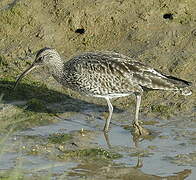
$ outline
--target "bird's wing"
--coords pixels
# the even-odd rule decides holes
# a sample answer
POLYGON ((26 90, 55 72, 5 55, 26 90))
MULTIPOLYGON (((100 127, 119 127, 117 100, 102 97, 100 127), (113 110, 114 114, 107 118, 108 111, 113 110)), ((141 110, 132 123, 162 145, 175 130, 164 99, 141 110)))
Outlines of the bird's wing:
POLYGON ((169 90, 173 90, 177 87, 174 85, 176 85, 172 80, 165 75, 156 70, 157 69, 151 68, 151 67, 138 62, 133 62, 133 66, 138 69, 133 73, 133 81, 136 81, 140 86, 145 87, 151 89, 158 89, 169 90))
POLYGON ((117 53, 109 52, 97 52, 93 53, 85 53, 79 56, 74 57, 70 62, 77 72, 78 73, 88 76, 91 74, 97 74, 97 77, 101 77, 101 76, 115 79, 117 81, 123 81, 121 82, 125 84, 129 83, 131 87, 132 86, 138 86, 145 87, 151 89, 173 89, 175 86, 169 79, 168 77, 154 69, 149 66, 137 61, 136 61, 129 57, 117 53))

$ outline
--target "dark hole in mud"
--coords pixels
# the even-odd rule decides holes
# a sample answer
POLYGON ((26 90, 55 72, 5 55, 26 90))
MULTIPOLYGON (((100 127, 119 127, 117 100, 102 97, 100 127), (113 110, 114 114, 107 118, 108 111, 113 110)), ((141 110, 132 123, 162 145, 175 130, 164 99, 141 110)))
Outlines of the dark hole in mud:
POLYGON ((75 32, 75 33, 84 34, 85 33, 85 29, 83 28, 78 28, 80 29, 76 29, 75 32))
POLYGON ((167 13, 163 15, 163 18, 166 19, 172 20, 173 18, 173 14, 169 13, 167 13))

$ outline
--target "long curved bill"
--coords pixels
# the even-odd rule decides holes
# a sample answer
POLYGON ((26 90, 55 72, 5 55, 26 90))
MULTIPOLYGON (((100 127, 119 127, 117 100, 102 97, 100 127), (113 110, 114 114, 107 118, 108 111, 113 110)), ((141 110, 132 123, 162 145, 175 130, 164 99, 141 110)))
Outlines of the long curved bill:
POLYGON ((28 68, 18 77, 14 86, 14 90, 15 90, 20 80, 26 75, 33 70, 36 66, 34 63, 28 68))

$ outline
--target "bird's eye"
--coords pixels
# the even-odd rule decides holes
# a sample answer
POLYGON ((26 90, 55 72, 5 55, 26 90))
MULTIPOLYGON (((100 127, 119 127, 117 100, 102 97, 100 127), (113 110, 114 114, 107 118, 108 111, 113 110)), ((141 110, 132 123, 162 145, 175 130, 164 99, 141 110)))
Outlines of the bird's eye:
POLYGON ((39 57, 36 61, 39 63, 43 61, 43 58, 41 57, 39 57))

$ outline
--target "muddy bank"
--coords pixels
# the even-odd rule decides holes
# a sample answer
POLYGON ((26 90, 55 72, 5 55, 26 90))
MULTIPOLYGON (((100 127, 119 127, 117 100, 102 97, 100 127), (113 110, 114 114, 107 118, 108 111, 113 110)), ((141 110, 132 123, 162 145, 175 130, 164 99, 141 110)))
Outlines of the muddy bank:
MULTIPOLYGON (((110 1, 92 1, 88 0, 82 1, 42 1, 34 0, 36 1, 21 0, 23 1, 16 1, 16 5, 9 9, 1 10, 0 22, 1 32, 0 54, 1 56, 1 78, 4 80, 14 80, 19 73, 31 62, 31 58, 38 49, 47 46, 56 48, 65 59, 84 51, 105 50, 110 50, 120 52, 135 58, 164 72, 191 81, 195 83, 196 76, 195 55, 196 38, 195 33, 195 24, 196 14, 194 10, 196 6, 194 1, 151 1, 127 1, 129 0, 118 1, 114 0, 110 1)), ((143 102, 144 111, 152 111, 156 112, 156 108, 151 107, 152 104, 164 106, 158 109, 167 110, 168 105, 172 106, 172 113, 176 110, 181 111, 193 110, 195 99, 195 93, 190 97, 169 96, 169 94, 153 92, 144 95, 143 102)), ((132 99, 124 99, 121 101, 117 101, 117 105, 127 106, 134 102, 132 99)), ((42 72, 37 72, 38 75, 27 78, 30 82, 38 80, 42 81, 40 74, 42 72)), ((11 2, 5 0, 1 2, 1 9, 7 4, 11 2)), ((41 77, 47 78, 49 76, 45 75, 41 77)))
POLYGON ((0 144, 1 148, 0 155, 0 175, 5 178, 15 176, 34 179, 38 178, 53 177, 57 179, 76 179, 80 178, 91 179, 174 179, 193 179, 195 175, 195 159, 196 129, 195 125, 196 101, 195 89, 196 77, 196 11, 196 2, 192 0, 183 1, 179 0, 167 1, 145 0, 141 1, 119 0, 55 0, 51 1, 43 0, 0 0, 0 134, 0 144), (136 140, 132 137, 130 124, 133 119, 133 113, 135 101, 133 97, 122 98, 113 101, 115 108, 112 120, 111 131, 108 138, 103 135, 102 130, 107 113, 106 101, 100 99, 88 98, 61 87, 48 74, 46 69, 40 69, 29 74, 19 85, 16 91, 13 91, 13 85, 17 76, 31 63, 37 50, 46 46, 56 48, 65 60, 84 51, 107 50, 123 53, 149 65, 161 71, 186 80, 193 82, 193 96, 182 97, 181 95, 155 91, 145 92, 143 97, 140 118, 152 133, 148 138, 136 140), (152 164, 150 169, 148 163, 152 164))

